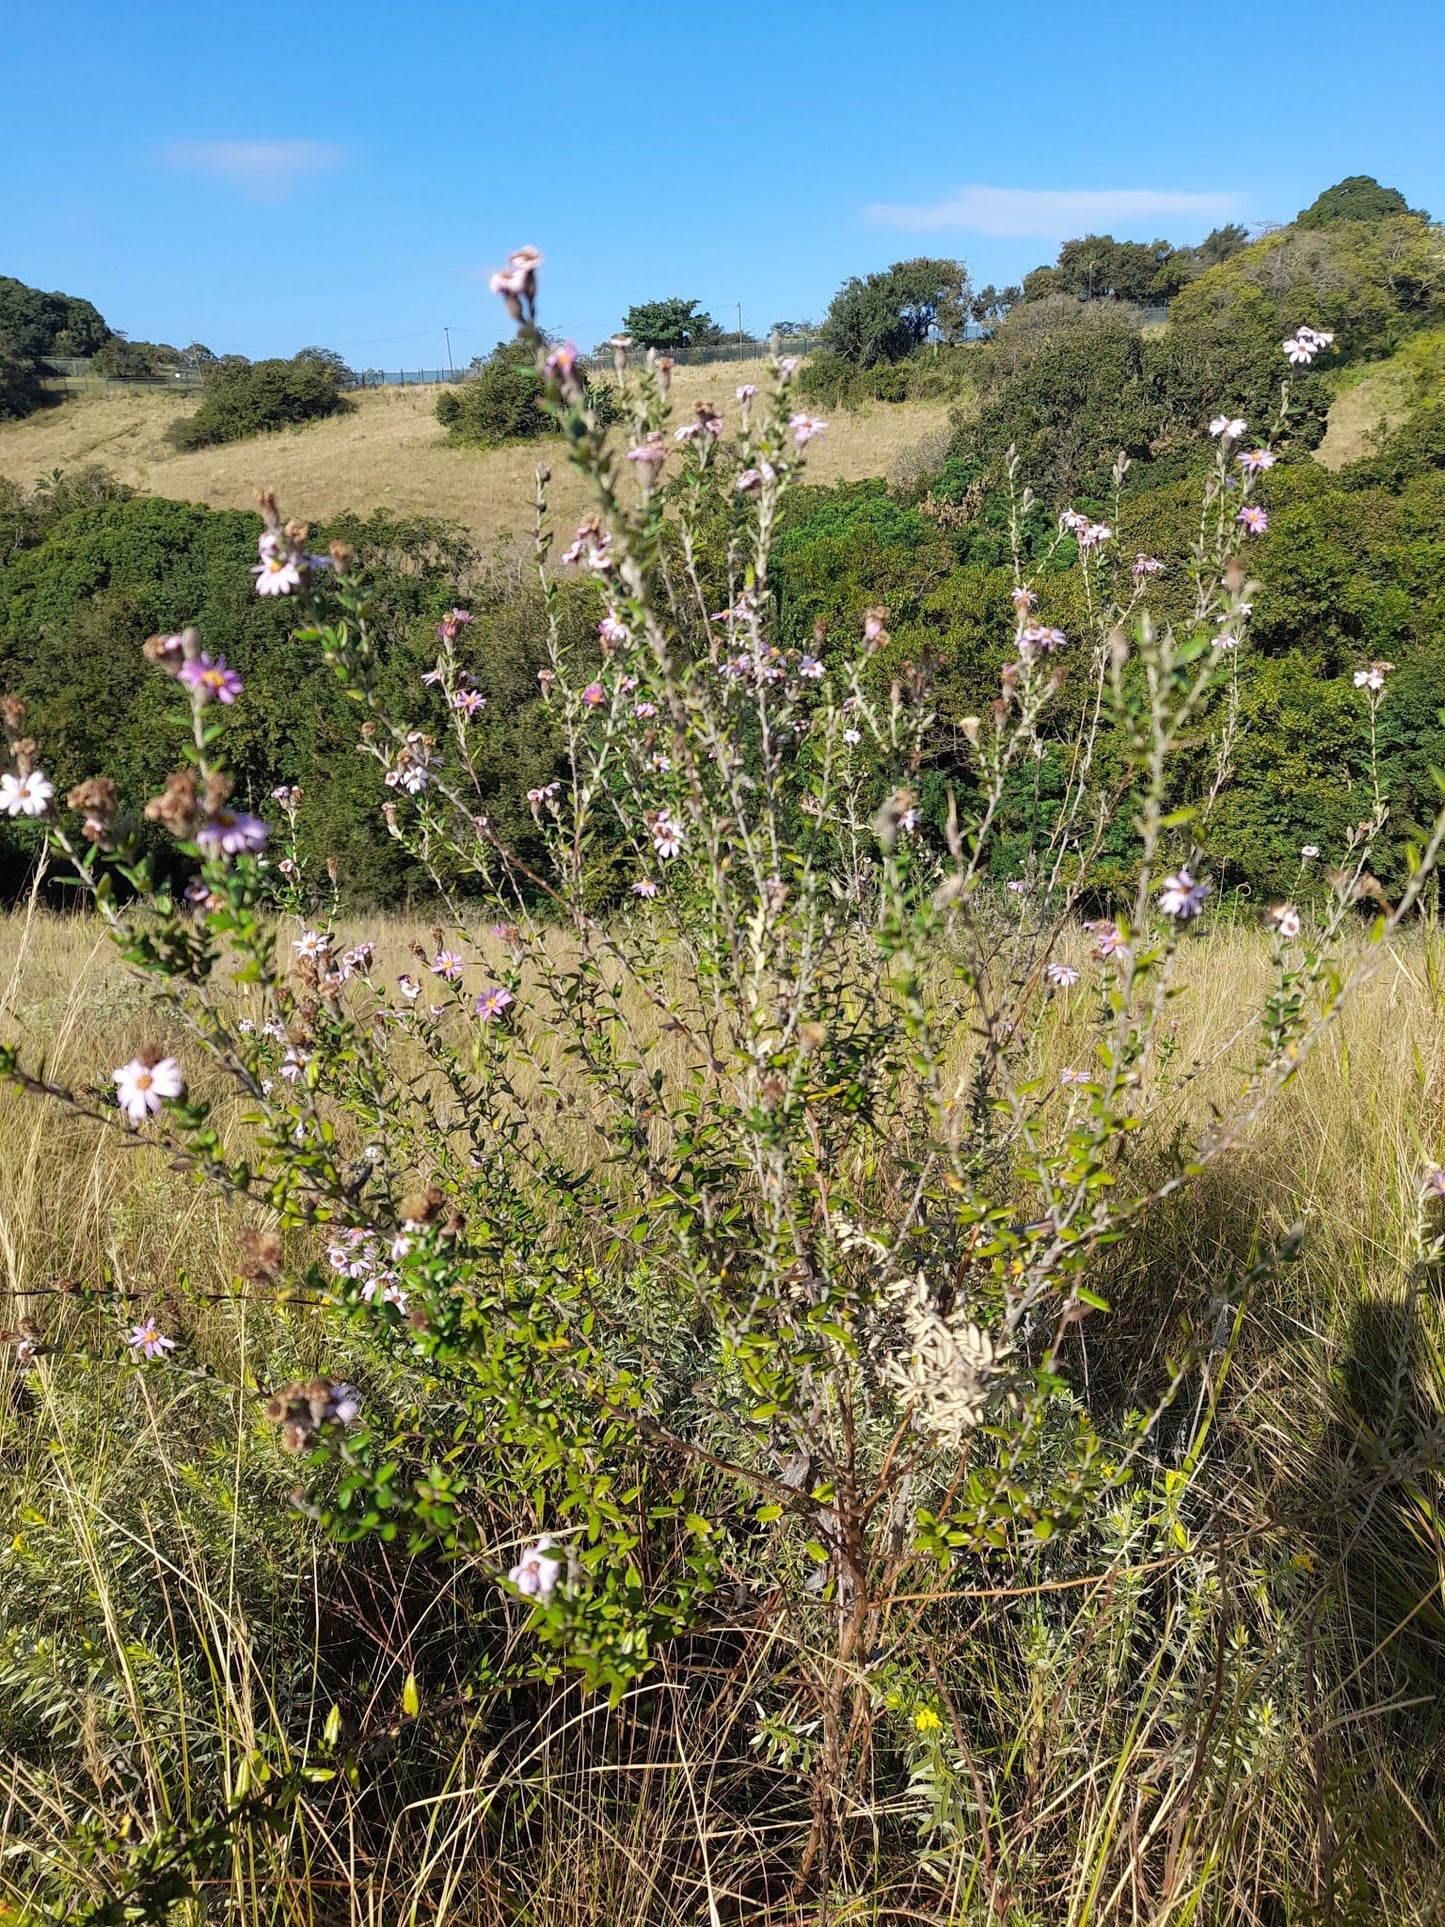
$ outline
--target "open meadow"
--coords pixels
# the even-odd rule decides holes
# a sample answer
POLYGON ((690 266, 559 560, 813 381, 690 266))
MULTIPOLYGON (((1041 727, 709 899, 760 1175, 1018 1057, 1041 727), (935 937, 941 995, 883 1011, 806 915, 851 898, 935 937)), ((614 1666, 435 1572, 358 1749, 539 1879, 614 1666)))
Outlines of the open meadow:
MULTIPOLYGON (((79 395, 17 423, 0 423, 0 474, 27 488, 54 471, 96 464, 145 493, 223 508, 253 509, 258 486, 269 486, 320 522, 346 510, 366 514, 376 509, 454 519, 485 547, 531 534, 537 465, 553 469, 552 504, 559 528, 576 523, 585 508, 585 492, 553 439, 482 449, 448 446, 434 412, 439 388, 412 386, 359 390, 351 412, 224 447, 181 453, 166 438, 172 424, 195 409, 195 396, 143 390, 79 395)), ((810 473, 821 483, 888 475, 946 436, 950 409, 946 402, 905 402, 841 411, 818 448, 810 473)), ((673 386, 680 415, 701 398, 729 405, 735 384, 759 378, 763 364, 726 363, 677 369, 673 386)))

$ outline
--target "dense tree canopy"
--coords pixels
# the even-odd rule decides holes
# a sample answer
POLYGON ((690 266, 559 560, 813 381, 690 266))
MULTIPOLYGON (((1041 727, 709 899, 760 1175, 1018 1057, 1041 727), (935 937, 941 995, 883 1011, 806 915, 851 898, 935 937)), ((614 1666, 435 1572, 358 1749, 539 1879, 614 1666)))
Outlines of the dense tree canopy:
POLYGON ((15 354, 31 359, 51 357, 90 357, 111 338, 112 331, 92 302, 59 292, 46 293, 12 277, 0 276, 0 339, 6 340, 15 354))
POLYGON ((1321 193, 1312 204, 1298 215, 1295 225, 1306 230, 1318 228, 1343 220, 1372 222, 1412 213, 1403 196, 1397 190, 1383 186, 1370 175, 1355 175, 1347 178, 1321 193))
POLYGON ((916 258, 864 277, 851 277, 833 298, 821 331, 831 350, 851 365, 868 368, 882 361, 899 361, 935 335, 947 340, 960 336, 968 319, 970 294, 967 267, 958 260, 916 258))
POLYGON ((633 305, 624 318, 622 331, 640 347, 668 351, 714 343, 722 337, 722 330, 696 299, 670 297, 633 305))

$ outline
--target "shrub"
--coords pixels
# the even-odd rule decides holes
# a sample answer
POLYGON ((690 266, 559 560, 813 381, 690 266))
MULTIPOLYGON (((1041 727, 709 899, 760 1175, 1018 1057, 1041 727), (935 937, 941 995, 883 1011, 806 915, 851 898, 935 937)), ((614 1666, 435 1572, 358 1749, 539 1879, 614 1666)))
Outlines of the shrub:
POLYGON ((33 362, 27 357, 12 351, 0 337, 0 420, 16 420, 24 418, 46 404, 48 398, 33 362))
MULTIPOLYGON (((457 387, 445 388, 438 396, 435 410, 438 421, 448 430, 448 440, 461 445, 490 447, 514 440, 532 440, 555 432, 555 422, 544 406, 544 387, 529 354, 519 353, 516 342, 500 343, 489 358, 475 363, 473 375, 457 387)), ((598 379, 587 381, 589 403, 604 427, 611 424, 617 417, 615 394, 608 381, 598 379)))
POLYGON ((288 360, 275 359, 251 362, 240 356, 225 356, 203 365, 202 401, 195 413, 175 424, 170 434, 178 447, 187 450, 235 441, 259 434, 328 417, 351 407, 343 391, 352 379, 344 364, 328 350, 307 349, 288 360))
MULTIPOLYGON (((525 797, 537 854, 518 848, 477 778, 490 727, 460 613, 443 618, 427 676, 395 674, 376 633, 377 600, 349 544, 320 564, 269 500, 260 554, 301 611, 294 647, 335 678, 385 786, 384 827, 445 890, 473 878, 497 921, 477 933, 458 904, 395 989, 337 940, 290 847, 294 799, 245 810, 228 777, 233 731, 266 726, 271 695, 227 681, 194 629, 151 643, 148 675, 185 751, 151 808, 201 877, 197 909, 182 906, 98 782, 61 809, 9 704, 7 808, 36 818, 154 992, 187 1061, 138 1057, 112 1076, 130 1116, 182 1169, 329 1237, 328 1265, 273 1261, 321 1344, 344 1331, 380 1362, 370 1410, 334 1375, 271 1390, 262 1411, 307 1468, 306 1509, 345 1539, 398 1535, 490 1577, 514 1638, 488 1697, 571 1667, 618 1703, 668 1649, 668 1679, 712 1694, 740 1651, 771 1778, 769 1861, 799 1883, 849 1881, 861 1786, 912 1788, 953 1894, 978 1870, 970 1773, 946 1742, 938 1639, 960 1593, 988 1604, 965 1645, 990 1639, 989 1610, 1026 1587, 1040 1616, 1057 1586, 1110 1589, 1119 1546, 1189 1582, 1178 1611, 1192 1627, 1223 1580, 1193 1502, 1247 1296, 1300 1242, 1210 1249, 1210 1293, 1175 1303, 1144 1369, 1110 1355, 1106 1311, 1166 1200, 1204 1185, 1325 1038, 1427 886, 1445 819, 1423 836, 1397 899, 1370 928, 1357 919, 1391 820, 1379 752, 1394 696, 1389 664, 1362 664, 1354 697, 1364 782, 1314 900, 1278 906, 1258 994, 1182 1079, 1170 1072, 1181 950, 1203 914, 1216 852, 1213 814, 1240 739, 1239 639, 1248 634, 1260 460, 1216 437, 1179 621, 1104 526, 1072 511, 1029 552, 1016 458, 1009 462, 1009 602, 989 704, 959 721, 959 781, 930 783, 936 713, 929 661, 900 659, 880 607, 855 608, 846 633, 791 641, 774 592, 774 548, 802 463, 786 367, 745 403, 731 446, 696 428, 679 445, 677 490, 657 485, 671 448, 666 387, 653 367, 621 377, 637 460, 616 464, 574 369, 545 365, 529 257, 517 257, 511 295, 564 442, 599 504, 567 553, 605 592, 599 651, 568 632, 566 587, 548 575, 539 690, 564 766, 525 797), (671 509, 717 494, 732 600, 676 595, 671 509), (202 1053, 251 1117, 245 1149, 195 1087, 202 1053), (1102 873, 1118 900, 1087 946, 1073 922, 1102 873), (632 883, 626 908, 598 914, 597 854, 632 883), (262 1021, 228 1021, 223 975, 244 983, 262 1021), (1040 1032, 1067 1038, 1064 1074, 1041 1077, 1040 1032), (1186 1087, 1208 1068, 1215 1098, 1190 1109, 1186 1087), (288 943, 277 908, 312 926, 288 943)), ((1193 1788, 1232 1664, 1222 1627, 1182 1670, 1164 1741, 1193 1788)), ((925 552, 942 538, 880 492, 835 493, 811 506, 828 535, 925 552)), ((0 1073, 108 1129, 104 1109, 6 1046, 0 1073)), ((1098 1687, 1127 1727, 1150 1690, 1125 1632, 1098 1687)), ((1440 1262, 1427 1204, 1444 1179, 1422 1169, 1413 1183, 1420 1265, 1440 1262)), ((1000 1755, 1036 1739, 1047 1630, 1037 1625, 1028 1727, 995 1736, 1000 1755)), ((165 1374, 168 1334, 138 1325, 129 1369, 165 1374)), ((1019 1805, 1037 1853, 1039 1813, 1005 1776, 979 1808, 1019 1805)), ((214 1388, 247 1417, 256 1394, 241 1382, 214 1388)), ((304 1741, 294 1775, 335 1778, 304 1741)), ((1309 1619, 1310 1679, 1331 1623, 1309 1619)))

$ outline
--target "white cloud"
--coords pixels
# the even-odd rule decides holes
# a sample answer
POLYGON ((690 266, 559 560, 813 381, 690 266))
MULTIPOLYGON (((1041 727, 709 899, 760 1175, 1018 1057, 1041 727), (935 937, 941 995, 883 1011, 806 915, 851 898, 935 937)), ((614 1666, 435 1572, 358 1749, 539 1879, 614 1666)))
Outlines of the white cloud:
POLYGON ((1240 196, 1226 192, 1195 193, 1129 189, 1081 190, 1031 190, 972 185, 960 188, 942 201, 925 205, 884 204, 867 207, 864 218, 873 226, 920 232, 960 228, 992 236, 1061 239, 1089 231, 1146 227, 1153 223, 1175 221, 1212 225, 1238 217, 1242 211, 1240 196))
POLYGON ((177 142, 167 147, 164 158, 169 166, 187 171, 214 175, 234 186, 255 201, 275 203, 287 200, 298 177, 333 170, 345 160, 341 148, 307 139, 278 140, 177 142))

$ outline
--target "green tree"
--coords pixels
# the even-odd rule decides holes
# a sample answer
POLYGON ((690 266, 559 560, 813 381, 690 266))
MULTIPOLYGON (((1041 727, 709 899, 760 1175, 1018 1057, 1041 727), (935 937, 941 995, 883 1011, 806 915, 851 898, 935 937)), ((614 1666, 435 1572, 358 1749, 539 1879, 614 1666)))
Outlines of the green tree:
POLYGON ((1307 230, 1318 229, 1340 221, 1378 221, 1400 215, 1415 214, 1418 219, 1429 219, 1420 211, 1410 209, 1404 198, 1397 190, 1383 186, 1370 175, 1348 177, 1322 192, 1311 205, 1298 215, 1295 226, 1307 230))
POLYGON ((0 337, 7 337, 17 355, 32 359, 51 356, 87 358, 111 338, 112 330, 91 302, 59 292, 46 293, 11 277, 0 276, 0 337))
POLYGON ((1082 300, 1112 298, 1147 305, 1169 289, 1168 268, 1176 251, 1166 239, 1147 244, 1117 241, 1112 235, 1090 235, 1063 243, 1054 272, 1056 291, 1070 293, 1082 300))
POLYGON ((914 258, 865 277, 851 277, 833 297, 822 329, 831 350, 853 365, 863 367, 904 358, 936 334, 949 341, 961 335, 969 317, 970 291, 966 263, 952 259, 914 258))
POLYGON ((721 339, 723 331, 707 312, 701 309, 697 300, 670 297, 631 306, 624 319, 623 331, 642 347, 666 351, 711 344, 721 339))

